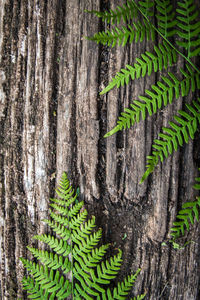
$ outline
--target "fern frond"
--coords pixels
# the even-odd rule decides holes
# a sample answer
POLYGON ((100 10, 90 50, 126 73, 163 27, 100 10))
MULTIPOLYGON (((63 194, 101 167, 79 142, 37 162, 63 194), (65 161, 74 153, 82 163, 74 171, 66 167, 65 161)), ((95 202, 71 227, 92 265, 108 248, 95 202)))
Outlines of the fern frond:
POLYGON ((198 102, 193 100, 192 105, 186 103, 186 106, 189 112, 188 113, 184 111, 180 110, 178 111, 180 116, 175 116, 174 118, 177 123, 169 122, 171 128, 162 127, 162 131, 166 133, 160 133, 159 135, 162 139, 159 140, 157 139, 154 140, 154 144, 152 146, 155 150, 153 151, 151 156, 147 156, 147 169, 141 180, 141 183, 148 177, 150 173, 152 173, 155 167, 159 161, 163 162, 164 158, 169 156, 169 154, 172 154, 173 150, 177 151, 178 147, 183 145, 183 142, 188 143, 189 137, 194 140, 194 135, 197 130, 197 124, 200 123, 200 99, 199 97, 198 102))
POLYGON ((182 209, 178 212, 178 214, 176 218, 179 219, 175 222, 173 222, 174 227, 171 228, 171 231, 173 231, 169 234, 174 238, 172 239, 176 239, 182 235, 186 234, 185 233, 185 229, 187 229, 189 232, 190 226, 190 221, 193 226, 195 218, 199 223, 199 215, 200 201, 200 197, 198 197, 196 201, 191 202, 187 202, 182 205, 182 209))
POLYGON ((116 27, 113 29, 101 32, 96 33, 94 36, 90 37, 85 37, 89 40, 94 41, 98 44, 100 43, 104 45, 112 46, 112 47, 116 46, 116 44, 124 46, 129 42, 129 43, 136 42, 136 44, 139 40, 141 42, 146 38, 147 40, 151 39, 153 42, 155 39, 155 33, 153 28, 149 25, 145 19, 144 19, 142 24, 140 21, 135 22, 134 21, 132 27, 130 24, 126 26, 128 27, 123 26, 120 28, 116 27))
POLYGON ((186 49, 188 54, 188 58, 199 55, 200 53, 200 39, 199 35, 200 31, 200 21, 198 21, 199 12, 199 8, 197 8, 193 0, 185 0, 182 2, 178 2, 178 6, 177 10, 176 10, 178 14, 177 19, 178 20, 177 24, 178 28, 176 32, 180 38, 181 37, 184 41, 176 41, 176 44, 186 49))
POLYGON ((134 80, 147 75, 150 76, 154 70, 154 72, 160 71, 164 68, 165 69, 170 66, 177 62, 177 58, 176 51, 173 49, 164 41, 163 44, 159 44, 158 47, 154 46, 155 54, 148 51, 141 55, 141 58, 136 58, 136 62, 134 66, 126 65, 126 69, 121 69, 108 85, 104 90, 99 94, 102 95, 106 93, 116 86, 118 88, 122 86, 129 84, 130 79, 134 80))
POLYGON ((130 104, 130 108, 125 108, 125 112, 122 112, 119 118, 116 126, 111 131, 107 133, 104 137, 108 137, 121 130, 128 128, 141 120, 141 117, 144 121, 146 119, 146 115, 149 114, 150 116, 163 106, 167 106, 168 103, 172 103, 174 95, 177 100, 181 96, 187 96, 191 89, 193 93, 196 89, 200 89, 200 76, 198 73, 194 73, 187 65, 189 72, 185 72, 182 68, 180 71, 185 78, 180 81, 175 75, 170 72, 168 72, 169 77, 162 76, 163 82, 157 82, 157 85, 151 85, 152 90, 145 90, 145 93, 149 96, 139 96, 139 100, 134 100, 132 104, 130 104))
POLYGON ((134 283, 137 277, 140 272, 140 269, 138 269, 136 273, 128 276, 129 277, 125 278, 123 282, 118 283, 117 287, 114 288, 113 293, 113 299, 126 299, 125 296, 126 296, 130 293, 132 286, 134 283))
MULTIPOLYGON (((190 222, 193 226, 195 219, 199 222, 199 217, 200 201, 200 197, 197 197, 197 200, 192 202, 187 202, 182 205, 182 209, 178 212, 178 214, 176 218, 179 219, 175 222, 173 222, 174 227, 171 228, 171 232, 170 234, 173 238, 174 240, 181 236, 185 234, 185 229, 188 230, 190 229, 190 222)), ((200 186, 199 181, 200 183, 200 177, 195 178, 195 179, 197 183, 192 187, 195 189, 200 190, 200 186)))
POLYGON ((134 1, 132 1, 128 0, 126 4, 124 4, 121 6, 117 6, 117 8, 113 10, 111 9, 108 11, 100 12, 95 10, 89 11, 90 10, 85 10, 85 12, 94 14, 98 17, 102 19, 103 21, 107 21, 107 23, 115 24, 117 23, 118 24, 123 20, 124 23, 126 23, 133 19, 137 17, 138 13, 137 9, 135 5, 134 1))
MULTIPOLYGON (((40 250, 32 247, 27 248, 40 263, 36 263, 22 258, 21 260, 30 275, 22 281, 23 287, 28 293, 28 298, 35 299, 46 299, 50 300, 57 299, 65 299, 72 293, 76 300, 88 299, 106 299, 106 290, 108 285, 112 279, 116 278, 122 263, 122 253, 120 249, 118 254, 108 259, 105 258, 109 244, 97 246, 102 236, 102 229, 95 231, 95 216, 87 221, 87 210, 83 208, 83 202, 79 202, 75 201, 77 196, 74 192, 65 174, 56 192, 62 199, 50 199, 53 203, 52 206, 56 212, 51 211, 51 220, 43 220, 56 233, 56 237, 49 234, 35 235, 34 238, 48 245, 51 249, 51 251, 40 250), (72 283, 64 277, 69 277, 69 272, 72 279, 72 283)), ((132 276, 130 276, 120 285, 119 283, 117 289, 119 297, 115 299, 124 299, 121 294, 129 292, 133 284, 132 276)))
POLYGON ((158 21, 158 28, 161 33, 166 37, 170 37, 174 35, 176 32, 175 25, 176 27, 177 21, 175 18, 175 12, 174 12, 172 4, 170 0, 156 0, 156 8, 158 12, 158 13, 156 16, 156 17, 158 21))

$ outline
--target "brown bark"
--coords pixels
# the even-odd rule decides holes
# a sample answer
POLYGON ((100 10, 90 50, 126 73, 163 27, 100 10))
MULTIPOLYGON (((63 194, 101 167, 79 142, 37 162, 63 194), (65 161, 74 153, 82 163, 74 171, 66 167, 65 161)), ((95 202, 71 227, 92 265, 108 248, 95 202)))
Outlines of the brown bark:
MULTIPOLYGON (((161 246, 168 236, 170 227, 182 202, 195 197, 192 187, 200 160, 198 140, 192 141, 167 159, 144 184, 138 185, 145 168, 145 157, 150 153, 152 140, 156 137, 161 127, 166 125, 174 114, 174 110, 182 106, 181 98, 152 117, 136 125, 128 131, 124 131, 104 140, 103 135, 115 125, 119 112, 154 82, 155 76, 139 80, 124 88, 112 90, 108 95, 100 97, 98 93, 113 76, 127 63, 131 64, 145 49, 152 49, 153 44, 136 44, 122 48, 109 49, 88 41, 82 37, 92 35, 104 26, 94 16, 84 13, 84 9, 101 9, 105 7, 115 7, 120 1, 80 1, 51 0, 45 1, 27 0, 0 0, 0 168, 0 298, 5 299, 26 299, 21 289, 21 280, 25 272, 18 257, 27 255, 26 245, 33 243, 31 237, 46 230, 41 220, 48 215, 49 197, 53 195, 55 183, 63 171, 67 172, 73 184, 80 187, 81 197, 85 200, 88 210, 96 215, 99 225, 104 228, 106 242, 115 242, 123 251, 125 260, 121 276, 140 267, 142 270, 133 291, 137 293, 147 291, 147 299, 156 299, 197 300, 199 296, 199 230, 196 224, 187 239, 195 241, 182 250, 176 251, 170 247, 161 246), (125 233, 127 238, 123 239, 125 233)), ((178 67, 184 64, 179 58, 178 67)))

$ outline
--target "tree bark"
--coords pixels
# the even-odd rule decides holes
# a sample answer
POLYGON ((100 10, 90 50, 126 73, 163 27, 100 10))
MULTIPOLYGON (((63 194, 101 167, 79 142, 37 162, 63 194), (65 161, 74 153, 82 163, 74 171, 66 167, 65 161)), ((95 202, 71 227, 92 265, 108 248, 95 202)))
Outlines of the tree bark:
MULTIPOLYGON (((116 124, 118 114, 159 78, 157 74, 131 83, 128 87, 114 89, 104 96, 98 94, 119 69, 135 62, 135 58, 145 51, 154 49, 152 43, 133 44, 124 48, 118 47, 112 49, 100 46, 83 38, 106 28, 95 16, 85 13, 84 10, 98 10, 117 6, 121 1, 88 0, 84 1, 50 0, 46 1, 28 0, 0 0, 0 299, 27 299, 21 287, 21 281, 25 271, 18 257, 29 255, 25 247, 34 243, 31 238, 35 234, 46 232, 47 228, 40 220, 48 216, 49 197, 53 195, 55 186, 63 171, 67 172, 72 184, 80 187, 80 197, 84 199, 89 212, 96 215, 98 223, 104 230, 104 241, 114 243, 123 250, 124 263, 120 277, 140 267, 142 270, 136 282, 133 293, 147 292, 146 299, 154 300, 165 299, 197 300, 200 296, 199 226, 196 224, 182 242, 188 239, 194 241, 182 250, 176 251, 170 246, 161 246, 169 236, 169 230, 182 203, 190 199, 194 200, 196 195, 192 188, 200 161, 200 146, 197 139, 180 149, 156 168, 154 174, 143 184, 139 184, 140 179, 145 170, 146 156, 150 154, 152 141, 156 138, 162 126, 166 126, 176 110, 182 107, 184 99, 180 99, 158 113, 137 124, 129 130, 121 132, 104 140, 103 135, 116 124)), ((179 57, 177 71, 184 62, 179 57)))

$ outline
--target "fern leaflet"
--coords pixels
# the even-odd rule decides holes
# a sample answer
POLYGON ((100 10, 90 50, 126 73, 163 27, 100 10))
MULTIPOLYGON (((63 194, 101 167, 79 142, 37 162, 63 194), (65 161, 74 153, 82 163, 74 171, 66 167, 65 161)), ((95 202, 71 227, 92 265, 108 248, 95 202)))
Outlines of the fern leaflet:
POLYGON ((177 45, 178 45, 186 49, 188 54, 188 58, 199 55, 200 53, 200 39, 199 35, 200 31, 200 21, 196 21, 199 15, 199 10, 195 5, 193 0, 185 0, 182 2, 178 2, 178 4, 179 8, 176 10, 178 14, 177 19, 178 20, 177 24, 178 28, 176 31, 177 35, 183 39, 183 41, 176 41, 177 45))
POLYGON ((110 131, 103 137, 107 137, 123 129, 129 128, 137 122, 139 122, 141 118, 145 121, 147 112, 150 116, 163 106, 167 106, 168 103, 172 103, 174 95, 177 100, 180 96, 187 96, 190 90, 195 91, 196 89, 200 89, 200 77, 198 73, 194 73, 189 66, 187 66, 189 72, 185 72, 182 68, 180 71, 185 78, 183 80, 179 80, 172 72, 168 72, 169 77, 162 76, 163 82, 157 82, 157 85, 152 85, 152 90, 145 90, 147 96, 139 96, 139 100, 134 100, 132 104, 130 104, 130 108, 125 108, 125 112, 122 112, 119 118, 116 126, 110 131))
POLYGON ((153 42, 155 39, 155 34, 154 30, 146 21, 144 19, 142 24, 140 21, 134 22, 132 27, 129 23, 126 28, 124 25, 121 29, 117 27, 113 29, 105 31, 100 32, 95 34, 91 37, 85 37, 89 40, 94 41, 98 44, 100 43, 104 45, 112 46, 112 47, 116 46, 116 44, 124 46, 128 43, 126 42, 132 43, 133 41, 137 43, 138 41, 142 42, 146 37, 148 41, 150 38, 153 42))
MULTIPOLYGON (((200 197, 197 197, 197 200, 192 202, 187 202, 182 205, 182 209, 178 212, 177 218, 178 220, 172 224, 175 226, 171 228, 171 232, 170 234, 173 238, 174 241, 176 239, 185 233, 185 229, 189 230, 190 228, 190 222, 193 226, 195 218, 199 223, 199 217, 200 201, 200 197)), ((196 178, 195 178, 197 182, 193 187, 195 189, 200 190, 200 186, 199 181, 200 183, 200 177, 196 178)))
POLYGON ((108 11, 100 12, 95 10, 89 11, 90 10, 85 10, 85 12, 95 14, 97 17, 102 18, 103 21, 107 21, 107 23, 116 24, 116 22, 119 26, 119 23, 123 20, 124 23, 126 23, 133 19, 137 17, 138 13, 137 9, 136 9, 134 1, 132 1, 128 0, 126 4, 124 4, 121 6, 117 6, 117 8, 113 10, 111 9, 108 11))
POLYGON ((104 88, 100 94, 101 95, 102 95, 106 93, 116 86, 118 89, 120 86, 124 86, 124 84, 129 84, 130 80, 130 78, 133 80, 138 79, 145 76, 146 75, 150 76, 154 70, 154 72, 156 72, 161 71, 164 67, 166 70, 168 66, 172 66, 177 60, 177 56, 175 51, 169 47, 167 43, 164 40, 163 45, 159 43, 159 46, 154 46, 154 50, 155 52, 154 54, 148 51, 141 55, 141 58, 136 58, 136 62, 134 66, 126 65, 126 69, 121 69, 108 85, 105 89, 104 88))
POLYGON ((152 173, 155 167, 159 161, 164 162, 164 157, 168 158, 169 154, 172 154, 173 150, 177 151, 178 146, 182 146, 185 141, 187 144, 190 136, 194 140, 194 135, 197 130, 197 125, 200 124, 200 99, 199 97, 198 102, 193 100, 192 104, 194 105, 186 104, 186 106, 189 112, 188 113, 179 109, 179 116, 174 117, 176 123, 172 122, 169 122, 171 128, 162 127, 162 131, 166 133, 160 133, 159 135, 162 139, 159 140, 157 139, 154 140, 154 144, 152 146, 155 150, 153 151, 151 156, 147 156, 147 169, 142 178, 141 183, 148 177, 150 173, 152 173))
POLYGON ((175 27, 177 23, 177 21, 175 18, 175 12, 173 11, 173 7, 170 0, 156 0, 156 8, 158 12, 158 13, 156 16, 156 17, 158 21, 158 28, 159 30, 165 37, 169 37, 173 36, 176 32, 175 27))

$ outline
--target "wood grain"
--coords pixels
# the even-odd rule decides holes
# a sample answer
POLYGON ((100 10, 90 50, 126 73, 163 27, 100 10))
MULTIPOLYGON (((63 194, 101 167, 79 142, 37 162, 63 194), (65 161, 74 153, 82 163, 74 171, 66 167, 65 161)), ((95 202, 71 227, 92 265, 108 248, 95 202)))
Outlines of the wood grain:
MULTIPOLYGON (((169 230, 182 203, 196 197, 192 187, 200 161, 199 133, 195 140, 190 142, 157 167, 154 174, 141 186, 139 182, 145 169, 146 155, 150 154, 152 140, 156 138, 162 126, 166 126, 174 114, 174 110, 181 108, 185 101, 191 101, 191 96, 186 99, 180 99, 150 118, 135 125, 128 131, 124 131, 106 139, 102 138, 116 123, 118 114, 157 80, 161 75, 154 75, 133 82, 127 87, 112 90, 106 95, 99 97, 99 93, 112 77, 127 63, 132 64, 139 55, 147 49, 151 51, 154 44, 145 42, 111 49, 86 40, 83 36, 90 36, 99 30, 105 29, 105 25, 94 16, 84 13, 84 9, 95 10, 114 7, 122 1, 81 1, 51 0, 45 1, 27 0, 0 0, 0 299, 27 299, 20 282, 25 272, 18 257, 29 255, 25 247, 34 243, 31 239, 34 234, 46 232, 47 228, 41 221, 44 217, 48 217, 49 199, 54 193, 54 188, 63 171, 67 172, 73 184, 80 187, 81 196, 85 201, 89 212, 96 215, 98 224, 104 229, 104 241, 114 243, 123 250, 124 265, 119 278, 140 267, 142 270, 133 290, 134 293, 147 292, 146 299, 153 300, 165 299, 184 300, 199 300, 200 263, 199 256, 199 228, 196 224, 182 242, 188 239, 192 241, 185 249, 177 251, 170 246, 161 246, 169 236, 169 230)), ((185 64, 179 59, 178 68, 185 64)))

